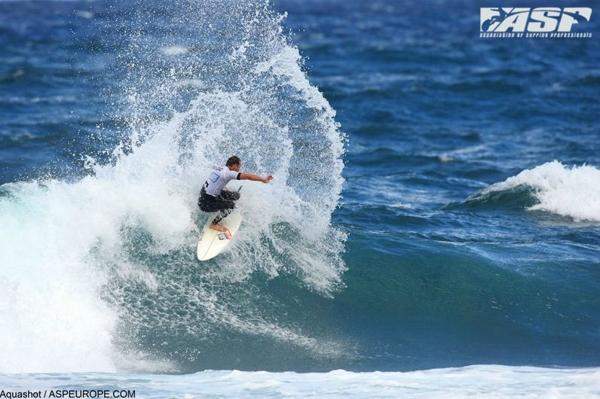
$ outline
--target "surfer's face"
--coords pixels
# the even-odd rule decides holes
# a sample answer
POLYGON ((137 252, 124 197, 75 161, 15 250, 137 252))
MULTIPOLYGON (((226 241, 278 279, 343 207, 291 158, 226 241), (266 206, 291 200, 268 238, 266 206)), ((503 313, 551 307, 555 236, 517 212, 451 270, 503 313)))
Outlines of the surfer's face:
POLYGON ((241 163, 237 163, 239 164, 233 164, 230 166, 229 167, 230 170, 238 172, 240 171, 241 163))

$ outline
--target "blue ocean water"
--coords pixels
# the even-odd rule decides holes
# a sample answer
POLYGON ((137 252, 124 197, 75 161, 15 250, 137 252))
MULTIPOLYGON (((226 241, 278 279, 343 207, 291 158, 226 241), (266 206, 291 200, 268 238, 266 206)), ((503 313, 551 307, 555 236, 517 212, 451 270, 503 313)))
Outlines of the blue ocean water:
MULTIPOLYGON (((179 373, 219 370, 322 372, 339 369, 357 372, 408 371, 479 364, 576 368, 600 366, 600 124, 600 44, 597 39, 479 39, 479 5, 457 0, 406 3, 386 1, 315 1, 235 2, 202 0, 166 2, 0 1, 0 277, 5 293, 0 301, 0 373, 85 371, 179 373), (212 164, 222 162, 232 153, 240 154, 247 169, 276 176, 269 187, 245 184, 241 206, 246 221, 232 251, 204 265, 194 260, 194 245, 206 217, 195 208, 198 190, 212 164)), ((584 27, 599 36, 597 18, 584 27)))

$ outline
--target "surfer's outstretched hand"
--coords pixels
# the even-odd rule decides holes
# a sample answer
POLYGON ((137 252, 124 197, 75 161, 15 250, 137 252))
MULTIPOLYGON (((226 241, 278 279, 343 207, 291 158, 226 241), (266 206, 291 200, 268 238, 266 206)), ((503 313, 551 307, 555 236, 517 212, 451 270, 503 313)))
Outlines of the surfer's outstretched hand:
POLYGON ((262 179, 263 184, 264 183, 269 183, 272 179, 273 181, 273 176, 270 175, 265 177, 262 179))

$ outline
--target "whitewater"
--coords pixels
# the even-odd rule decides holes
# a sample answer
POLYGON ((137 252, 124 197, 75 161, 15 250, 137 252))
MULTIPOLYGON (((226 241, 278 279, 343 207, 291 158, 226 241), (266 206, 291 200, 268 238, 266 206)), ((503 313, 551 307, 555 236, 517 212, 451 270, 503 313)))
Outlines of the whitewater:
POLYGON ((542 211, 570 218, 575 221, 584 222, 600 222, 600 169, 590 165, 575 165, 571 166, 565 165, 558 161, 553 161, 521 172, 517 175, 509 178, 502 182, 494 184, 484 190, 479 194, 484 196, 492 193, 518 189, 520 187, 527 187, 532 189, 532 194, 537 202, 526 209, 534 211, 542 211))
MULTIPOLYGON (((128 81, 138 85, 124 87, 129 115, 128 134, 112 152, 109 163, 99 163, 91 156, 85 156, 86 176, 73 179, 46 178, 3 185, 0 203, 0 264, 4 265, 0 275, 6 289, 0 304, 0 339, 5 343, 0 362, 0 372, 29 372, 145 370, 172 370, 171 360, 141 350, 128 339, 145 327, 185 328, 190 336, 202 340, 222 327, 252 335, 267 336, 319 353, 334 353, 338 350, 290 328, 262 318, 260 309, 238 309, 214 287, 222 281, 241 282, 257 271, 273 279, 281 273, 294 275, 308 289, 329 296, 341 283, 344 232, 331 225, 331 214, 338 202, 342 184, 343 137, 334 118, 335 112, 302 71, 299 51, 281 34, 281 17, 269 10, 266 3, 248 11, 239 5, 229 16, 241 20, 240 37, 218 43, 228 52, 213 70, 193 76, 195 82, 206 80, 196 92, 190 94, 188 80, 172 75, 171 69, 154 77, 150 87, 144 84, 152 73, 144 67, 129 72, 128 81), (196 203, 201 184, 213 165, 222 164, 231 153, 241 157, 247 170, 275 175, 274 183, 264 187, 245 185, 242 212, 246 224, 231 252, 217 259, 200 281, 179 282, 177 275, 199 275, 192 251, 206 216, 198 212, 196 203), (174 268, 161 276, 150 257, 161 257, 160 264, 174 268), (140 298, 132 296, 132 290, 144 291, 146 303, 140 308, 140 298), (141 240, 151 241, 151 248, 131 250, 141 240), (276 107, 275 102, 283 95, 291 97, 276 107), (149 122, 148 114, 162 112, 149 122), (177 295, 176 305, 169 300, 177 295)), ((132 44, 129 56, 136 60, 156 51, 156 41, 132 44)), ((196 68, 200 55, 191 60, 182 60, 187 72, 196 68)), ((182 56, 186 52, 167 47, 166 56, 182 56)))
POLYGON ((194 398, 220 398, 224 397, 251 398, 275 397, 282 398, 304 398, 308 397, 329 398, 470 398, 475 397, 498 398, 595 398, 600 394, 600 369, 558 370, 529 367, 483 366, 472 366, 464 368, 438 369, 408 372, 374 372, 356 373, 340 370, 336 370, 326 373, 296 373, 292 372, 274 373, 259 371, 252 372, 236 371, 209 371, 184 375, 87 373, 83 374, 32 374, 17 376, 0 376, 0 383, 4 389, 16 392, 31 390, 69 389, 105 389, 108 385, 113 390, 124 390, 135 391, 136 397, 151 398, 177 397, 194 398))

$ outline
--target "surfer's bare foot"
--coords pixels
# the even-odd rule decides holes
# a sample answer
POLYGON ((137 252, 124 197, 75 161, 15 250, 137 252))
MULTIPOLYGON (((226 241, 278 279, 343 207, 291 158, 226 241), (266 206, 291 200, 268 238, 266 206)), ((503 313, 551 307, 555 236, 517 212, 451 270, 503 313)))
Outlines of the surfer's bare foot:
POLYGON ((217 224, 211 224, 210 227, 211 229, 224 233, 226 238, 229 240, 232 238, 232 235, 230 231, 227 227, 217 224))

